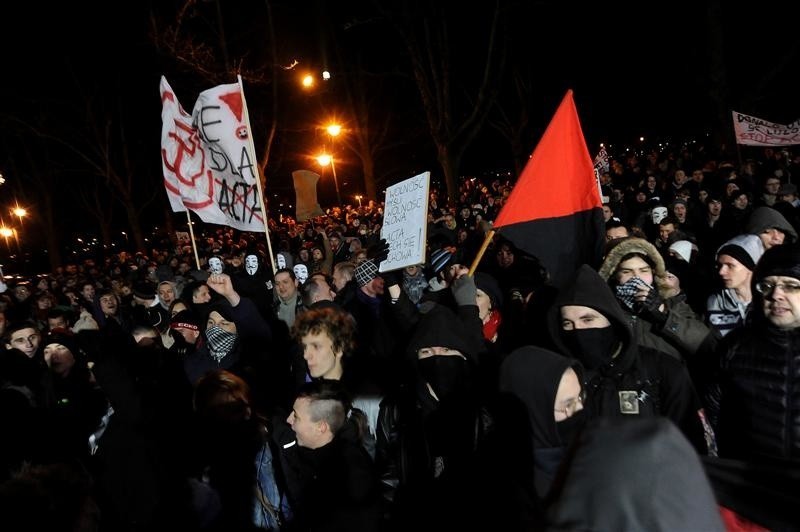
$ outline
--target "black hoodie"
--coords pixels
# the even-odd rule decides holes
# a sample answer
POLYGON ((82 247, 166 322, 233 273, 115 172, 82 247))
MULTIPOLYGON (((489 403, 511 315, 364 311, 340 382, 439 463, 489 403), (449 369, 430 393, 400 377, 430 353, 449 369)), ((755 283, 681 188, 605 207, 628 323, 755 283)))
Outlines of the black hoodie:
POLYGON ((622 344, 620 351, 611 361, 593 371, 586 369, 584 373, 584 388, 587 393, 586 407, 590 417, 618 417, 637 418, 641 416, 666 416, 678 425, 700 453, 707 452, 705 432, 699 413, 701 406, 696 392, 686 369, 680 362, 666 354, 649 348, 636 345, 624 314, 609 286, 596 271, 584 264, 557 297, 548 314, 548 325, 554 344, 561 353, 581 360, 581 353, 572 353, 565 344, 561 323, 561 307, 568 305, 586 306, 596 310, 605 316, 612 324, 622 344))
POLYGON ((550 509, 547 531, 565 530, 652 531, 688 530, 713 532, 725 530, 714 495, 699 459, 686 440, 667 419, 636 419, 630 423, 609 419, 597 420, 586 428, 579 440, 557 500, 550 509))

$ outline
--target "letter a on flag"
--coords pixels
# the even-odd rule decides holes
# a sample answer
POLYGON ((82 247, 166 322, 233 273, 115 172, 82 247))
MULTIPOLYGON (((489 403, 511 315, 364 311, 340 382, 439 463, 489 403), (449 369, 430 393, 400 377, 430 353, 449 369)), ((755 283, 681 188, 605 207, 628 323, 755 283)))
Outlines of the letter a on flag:
POLYGON ((256 162, 249 149, 248 141, 250 132, 245 120, 241 88, 238 83, 217 86, 200 93, 191 115, 185 112, 166 79, 161 77, 162 120, 161 149, 164 183, 173 212, 181 212, 189 209, 197 214, 204 222, 229 226, 240 230, 260 232, 264 230, 261 205, 256 182, 256 162))
POLYGON ((593 267, 599 266, 604 243, 602 207, 592 161, 586 146, 572 94, 569 89, 494 223, 494 228, 521 250, 534 256, 547 268, 553 285, 561 287, 584 262, 593 267))

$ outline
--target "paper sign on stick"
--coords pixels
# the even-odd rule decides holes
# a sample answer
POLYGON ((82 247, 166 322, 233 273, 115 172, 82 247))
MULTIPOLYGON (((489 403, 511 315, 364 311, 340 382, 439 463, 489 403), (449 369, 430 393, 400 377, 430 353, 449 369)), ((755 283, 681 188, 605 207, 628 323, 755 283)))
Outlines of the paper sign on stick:
POLYGON ((424 263, 426 254, 428 202, 429 194, 430 172, 425 172, 396 184, 388 187, 386 191, 384 217, 380 235, 390 244, 390 251, 387 259, 381 263, 379 268, 381 272, 389 271, 412 265, 424 263))

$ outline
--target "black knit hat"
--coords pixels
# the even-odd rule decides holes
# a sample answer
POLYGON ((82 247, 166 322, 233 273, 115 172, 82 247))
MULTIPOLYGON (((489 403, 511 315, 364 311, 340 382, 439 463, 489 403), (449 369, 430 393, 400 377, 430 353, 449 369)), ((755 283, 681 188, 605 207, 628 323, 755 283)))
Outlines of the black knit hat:
POLYGON ((45 337, 41 347, 46 347, 51 344, 60 344, 67 348, 72 353, 73 357, 78 358, 82 353, 80 346, 75 336, 62 329, 56 329, 45 337))
POLYGON ((785 244, 772 247, 764 253, 758 263, 753 276, 753 282, 758 281, 770 276, 781 276, 792 277, 800 280, 800 245, 792 244, 785 244))
POLYGON ((503 296, 499 285, 493 276, 484 272, 476 272, 474 276, 476 288, 481 290, 490 298, 493 309, 499 309, 503 304, 503 296))
POLYGON ((133 290, 134 296, 138 297, 142 299, 154 299, 156 295, 157 289, 156 285, 149 281, 140 281, 134 285, 133 290))

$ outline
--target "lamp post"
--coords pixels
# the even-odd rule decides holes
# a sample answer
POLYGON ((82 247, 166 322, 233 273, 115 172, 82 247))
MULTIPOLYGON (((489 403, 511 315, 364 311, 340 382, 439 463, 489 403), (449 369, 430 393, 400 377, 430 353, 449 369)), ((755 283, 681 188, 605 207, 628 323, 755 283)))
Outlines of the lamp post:
POLYGON ((339 203, 340 207, 342 203, 339 190, 338 182, 335 169, 334 159, 330 154, 324 153, 317 157, 317 161, 320 165, 324 167, 330 164, 333 178, 335 185, 338 205, 339 203))
POLYGON ((7 248, 10 254, 11 249, 10 247, 9 240, 8 242, 9 237, 13 236, 14 232, 13 230, 7 227, 3 226, 4 227, 0 227, 0 236, 4 237, 6 241, 7 248))

